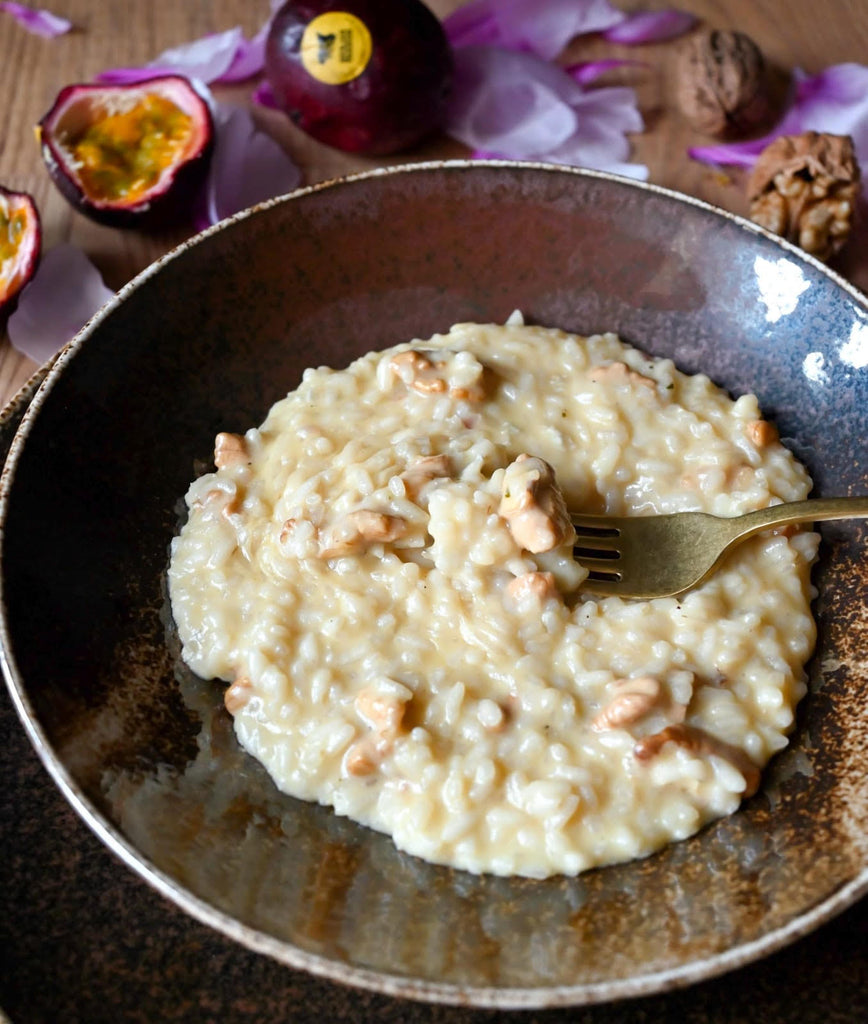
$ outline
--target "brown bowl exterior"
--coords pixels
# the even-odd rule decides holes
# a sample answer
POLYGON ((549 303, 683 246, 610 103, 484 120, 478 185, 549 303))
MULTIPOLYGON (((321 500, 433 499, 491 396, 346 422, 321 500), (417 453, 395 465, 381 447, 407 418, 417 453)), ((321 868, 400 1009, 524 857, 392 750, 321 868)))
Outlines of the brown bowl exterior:
POLYGON ((690 372, 703 371, 736 394, 751 389, 813 474, 820 495, 866 492, 862 445, 868 407, 868 310, 863 299, 822 266, 734 217, 655 188, 574 169, 494 163, 419 164, 302 191, 212 229, 146 272, 86 328, 49 374, 14 441, 1 492, 4 669, 26 727, 58 784, 91 826, 131 866, 190 912, 255 949, 329 977, 403 996, 505 1007, 581 1004, 663 990, 727 970, 787 943, 853 902, 868 889, 866 639, 865 524, 829 524, 816 577, 819 647, 791 746, 773 762, 761 790, 738 813, 643 861, 542 882, 476 876, 430 865, 396 851, 388 839, 317 807, 282 796, 237 744, 217 686, 194 678, 181 664, 164 588, 169 544, 181 521, 185 487, 208 461, 214 434, 255 425, 311 364, 341 366, 369 350, 440 331, 461 320, 502 320, 519 307, 530 321, 586 333, 607 329, 690 372))

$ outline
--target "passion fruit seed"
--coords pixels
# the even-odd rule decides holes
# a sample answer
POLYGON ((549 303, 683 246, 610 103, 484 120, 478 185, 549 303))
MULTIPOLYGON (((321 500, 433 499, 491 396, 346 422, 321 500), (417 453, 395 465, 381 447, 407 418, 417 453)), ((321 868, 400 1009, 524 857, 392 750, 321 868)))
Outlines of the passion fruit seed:
POLYGON ((63 90, 39 126, 43 157, 55 183, 70 203, 95 220, 117 225, 139 223, 168 208, 178 209, 182 191, 186 199, 204 176, 213 145, 213 125, 207 102, 189 80, 176 76, 166 76, 128 85, 72 85, 63 90))
POLYGON ((138 202, 156 183, 165 169, 181 157, 189 139, 191 118, 172 102, 159 95, 146 95, 129 110, 115 113, 106 112, 103 118, 85 127, 83 131, 65 141, 88 193, 108 201, 117 201, 125 204, 138 202))
POLYGON ((0 187, 0 314, 12 304, 22 289, 32 277, 35 271, 41 247, 41 226, 35 205, 31 197, 24 193, 14 193, 0 187))
POLYGON ((442 126, 452 77, 452 52, 440 22, 420 0, 290 0, 275 14, 266 43, 265 74, 278 104, 301 129, 318 140, 339 149, 371 155, 383 155, 413 146, 442 126))

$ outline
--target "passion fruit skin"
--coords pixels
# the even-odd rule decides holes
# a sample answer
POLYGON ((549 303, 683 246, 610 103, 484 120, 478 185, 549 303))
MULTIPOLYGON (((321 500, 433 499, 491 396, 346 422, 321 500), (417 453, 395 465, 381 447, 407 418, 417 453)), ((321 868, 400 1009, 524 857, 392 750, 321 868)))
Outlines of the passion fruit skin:
POLYGON ((113 227, 149 229, 167 227, 189 217, 194 197, 206 177, 215 142, 215 128, 208 95, 192 81, 182 76, 166 75, 135 83, 113 84, 76 83, 62 88, 50 108, 37 124, 36 131, 44 163, 54 184, 67 201, 82 214, 99 223, 113 227), (135 97, 148 95, 165 96, 182 103, 195 128, 195 145, 178 160, 167 166, 157 182, 134 201, 122 201, 89 192, 76 169, 68 145, 66 124, 72 121, 78 125, 87 122, 87 111, 91 106, 101 109, 121 106, 135 97))
POLYGON ((276 101, 298 127, 321 142, 341 150, 372 156, 381 156, 410 148, 437 131, 443 125, 452 79, 453 64, 451 48, 438 19, 420 0, 289 0, 274 16, 265 48, 265 75, 276 101), (371 52, 363 68, 346 81, 322 81, 337 64, 341 45, 358 42, 365 29, 369 35, 360 45, 371 52), (311 35, 320 49, 311 52, 311 35))
POLYGON ((0 319, 12 312, 21 291, 35 273, 41 252, 42 234, 41 223, 36 206, 31 196, 27 193, 10 191, 0 186, 0 319), (14 219, 19 219, 21 228, 13 231, 8 228, 14 219))

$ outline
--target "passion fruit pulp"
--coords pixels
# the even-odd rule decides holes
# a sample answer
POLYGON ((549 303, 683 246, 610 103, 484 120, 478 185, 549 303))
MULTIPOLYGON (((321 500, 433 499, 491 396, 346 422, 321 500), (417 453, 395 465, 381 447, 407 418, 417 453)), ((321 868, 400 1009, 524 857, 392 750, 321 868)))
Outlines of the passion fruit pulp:
POLYGON ((266 43, 265 74, 277 103, 303 131, 322 142, 339 149, 369 155, 384 155, 409 148, 435 132, 444 121, 453 68, 451 47, 437 18, 420 0, 289 0, 274 16, 266 43))
POLYGON ((20 292, 33 276, 38 262, 41 248, 41 228, 38 213, 31 197, 25 193, 16 193, 0 187, 0 314, 11 307, 20 292))
POLYGON ((191 81, 181 76, 161 76, 137 83, 117 85, 75 84, 64 88, 37 127, 43 158, 54 183, 71 204, 95 221, 117 226, 145 224, 179 212, 205 177, 214 142, 214 126, 208 102, 191 81))

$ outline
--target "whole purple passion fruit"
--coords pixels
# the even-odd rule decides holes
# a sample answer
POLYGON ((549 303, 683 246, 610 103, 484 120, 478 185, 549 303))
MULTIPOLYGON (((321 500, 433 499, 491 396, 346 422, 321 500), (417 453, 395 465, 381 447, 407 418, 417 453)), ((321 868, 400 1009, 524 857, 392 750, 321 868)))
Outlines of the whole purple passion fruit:
POLYGON ((38 213, 31 197, 25 193, 12 192, 0 187, 0 314, 11 306, 21 290, 34 275, 41 249, 41 228, 38 213))
POLYGON ((370 155, 382 155, 409 148, 437 130, 443 122, 452 76, 452 52, 438 18, 419 0, 290 0, 275 14, 266 43, 265 73, 277 103, 302 130, 322 142, 342 150, 370 155))
POLYGON ((141 225, 173 215, 192 194, 204 178, 213 147, 214 127, 208 102, 189 79, 179 76, 163 76, 136 83, 116 85, 76 84, 65 87, 37 127, 43 158, 56 186, 72 205, 96 221, 117 226, 141 225))

